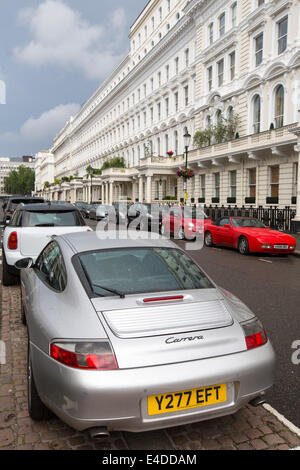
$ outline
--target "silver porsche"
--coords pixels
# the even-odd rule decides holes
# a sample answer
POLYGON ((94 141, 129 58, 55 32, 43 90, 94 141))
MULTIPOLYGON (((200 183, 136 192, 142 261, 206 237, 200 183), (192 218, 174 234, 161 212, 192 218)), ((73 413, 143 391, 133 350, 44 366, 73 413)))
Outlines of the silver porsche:
POLYGON ((78 430, 89 430, 93 437, 107 436, 111 430, 139 432, 201 421, 233 413, 250 402, 255 405, 263 402, 265 392, 274 382, 275 354, 262 323, 239 299, 216 285, 186 253, 175 244, 162 238, 154 240, 111 240, 108 231, 106 240, 99 239, 96 232, 61 235, 53 238, 41 253, 34 264, 30 258, 19 260, 16 265, 21 270, 22 318, 28 329, 28 403, 30 416, 37 421, 47 418, 50 410, 70 426, 78 430))

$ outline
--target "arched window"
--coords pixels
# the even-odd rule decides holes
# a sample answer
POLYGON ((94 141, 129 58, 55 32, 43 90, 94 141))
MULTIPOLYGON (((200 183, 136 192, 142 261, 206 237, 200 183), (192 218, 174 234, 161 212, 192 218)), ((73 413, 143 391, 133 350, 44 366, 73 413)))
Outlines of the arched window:
POLYGON ((281 84, 276 88, 275 93, 275 126, 276 128, 281 127, 283 126, 284 120, 284 88, 281 84))
POLYGON ((261 100, 259 95, 255 95, 255 96, 253 99, 253 133, 258 133, 260 132, 261 110, 261 100))
POLYGON ((209 114, 206 118, 206 126, 208 129, 211 125, 211 117, 209 114))

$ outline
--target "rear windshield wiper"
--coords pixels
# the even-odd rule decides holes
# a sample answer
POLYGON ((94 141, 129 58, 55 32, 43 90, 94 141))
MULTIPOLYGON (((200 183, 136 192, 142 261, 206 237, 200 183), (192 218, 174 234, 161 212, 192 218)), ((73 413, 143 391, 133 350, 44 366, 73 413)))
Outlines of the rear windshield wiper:
POLYGON ((125 293, 119 291, 114 289, 109 288, 96 284, 92 283, 92 285, 98 288, 102 289, 120 296, 120 298, 124 299, 125 297, 125 293))
POLYGON ((54 223, 45 223, 43 224, 39 224, 33 225, 36 227, 53 227, 55 226, 54 223))

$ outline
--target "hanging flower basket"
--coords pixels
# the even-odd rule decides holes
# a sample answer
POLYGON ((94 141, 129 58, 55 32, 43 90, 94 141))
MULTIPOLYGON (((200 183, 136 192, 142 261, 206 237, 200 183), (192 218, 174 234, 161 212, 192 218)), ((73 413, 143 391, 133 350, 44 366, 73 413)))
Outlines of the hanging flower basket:
POLYGON ((168 157, 172 157, 174 153, 173 151, 168 151, 167 153, 168 157))
POLYGON ((179 177, 190 178, 194 177, 194 170, 192 169, 183 169, 181 168, 177 170, 177 176, 179 177))

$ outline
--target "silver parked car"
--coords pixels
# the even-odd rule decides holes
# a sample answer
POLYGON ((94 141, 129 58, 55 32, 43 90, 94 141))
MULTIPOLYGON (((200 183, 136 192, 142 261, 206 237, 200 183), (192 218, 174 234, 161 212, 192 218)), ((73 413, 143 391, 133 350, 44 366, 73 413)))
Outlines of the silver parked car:
POLYGON ((23 320, 28 325, 28 378, 29 412, 31 417, 38 420, 46 418, 48 408, 72 427, 79 430, 89 429, 93 437, 108 435, 109 430, 146 431, 210 419, 233 413, 248 403, 258 404, 263 398, 264 392, 273 385, 275 361, 274 351, 261 323, 244 304, 228 292, 218 287, 184 251, 168 240, 127 240, 99 239, 96 232, 81 234, 67 234, 56 237, 43 250, 34 265, 29 258, 18 261, 21 274, 23 320))

